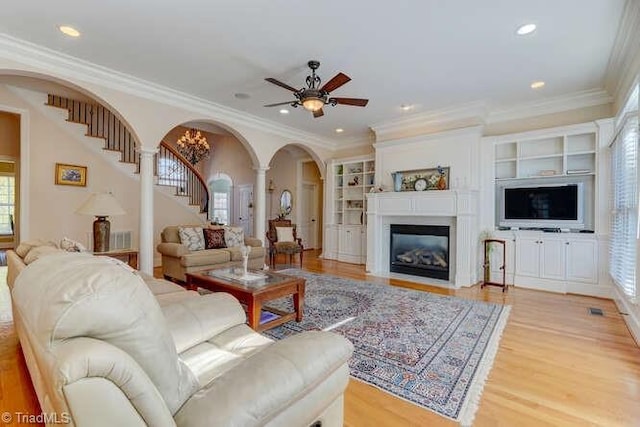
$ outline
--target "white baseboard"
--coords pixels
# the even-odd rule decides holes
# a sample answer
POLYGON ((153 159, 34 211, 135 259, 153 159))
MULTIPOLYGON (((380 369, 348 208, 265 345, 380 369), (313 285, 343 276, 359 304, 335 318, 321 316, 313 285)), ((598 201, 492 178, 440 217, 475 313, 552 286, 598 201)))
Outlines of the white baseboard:
POLYGON ((640 307, 637 306, 629 301, 627 296, 621 291, 619 287, 614 286, 613 292, 614 294, 614 300, 633 337, 636 342, 636 344, 640 346, 640 307))

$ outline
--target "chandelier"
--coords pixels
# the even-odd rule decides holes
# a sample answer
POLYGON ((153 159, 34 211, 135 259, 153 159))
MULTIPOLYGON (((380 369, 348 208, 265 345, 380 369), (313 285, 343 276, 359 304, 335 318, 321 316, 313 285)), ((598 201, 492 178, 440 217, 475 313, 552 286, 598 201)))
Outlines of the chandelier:
POLYGON ((186 133, 177 140, 178 152, 188 160, 193 165, 197 164, 200 161, 208 156, 210 151, 210 147, 205 138, 198 129, 190 129, 185 132, 186 133))

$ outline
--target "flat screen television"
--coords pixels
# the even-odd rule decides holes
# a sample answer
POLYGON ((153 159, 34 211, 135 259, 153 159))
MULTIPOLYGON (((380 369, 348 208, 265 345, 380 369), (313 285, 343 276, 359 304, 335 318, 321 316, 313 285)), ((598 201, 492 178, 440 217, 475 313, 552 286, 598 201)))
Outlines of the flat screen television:
POLYGON ((509 186, 502 189, 500 226, 516 227, 547 227, 570 228, 584 228, 583 211, 583 191, 581 183, 529 187, 531 186, 509 186))

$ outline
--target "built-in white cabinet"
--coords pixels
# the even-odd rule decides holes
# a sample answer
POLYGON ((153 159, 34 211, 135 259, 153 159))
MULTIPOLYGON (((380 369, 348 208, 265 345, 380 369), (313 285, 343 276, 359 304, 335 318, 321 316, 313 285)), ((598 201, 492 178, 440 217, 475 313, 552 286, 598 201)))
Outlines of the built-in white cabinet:
MULTIPOLYGON (((528 287, 558 292, 566 292, 568 288, 577 289, 582 285, 596 285, 598 281, 598 242, 594 234, 566 233, 547 233, 536 231, 496 231, 495 237, 507 241, 507 260, 506 264, 507 278, 507 283, 528 287)), ((500 272, 492 266, 492 279, 496 278, 500 272)), ((501 259, 500 253, 495 255, 501 259)))
POLYGON ((325 212, 325 216, 328 220, 325 229, 325 236, 323 254, 324 258, 353 263, 363 264, 366 259, 366 220, 367 203, 366 194, 374 187, 375 169, 375 162, 373 158, 365 157, 331 161, 328 165, 325 212))
POLYGON ((516 270, 519 275, 556 280, 564 280, 565 276, 565 241, 555 238, 531 237, 520 237, 516 242, 516 270))
POLYGON ((548 178, 578 175, 592 175, 596 174, 597 130, 594 124, 568 127, 542 132, 536 132, 500 137, 495 146, 495 180, 527 179, 534 178, 548 178))

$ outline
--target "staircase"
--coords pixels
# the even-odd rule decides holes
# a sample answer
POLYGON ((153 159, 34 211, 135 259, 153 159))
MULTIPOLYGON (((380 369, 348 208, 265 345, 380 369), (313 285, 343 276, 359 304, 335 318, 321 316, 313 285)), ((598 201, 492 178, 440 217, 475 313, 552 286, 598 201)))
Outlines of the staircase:
MULTIPOLYGON (((67 110, 68 114, 67 122, 87 125, 87 136, 98 138, 104 141, 103 149, 120 153, 120 161, 124 163, 135 164, 137 174, 140 170, 140 157, 136 150, 138 143, 124 124, 107 108, 97 103, 92 103, 71 99, 56 95, 48 94, 46 105, 67 110)), ((168 142, 162 141, 159 147, 159 152, 155 155, 154 170, 157 185, 168 187, 174 190, 173 195, 177 197, 186 198, 189 205, 197 208, 199 212, 208 218, 208 209, 209 193, 204 179, 198 171, 168 142)))

